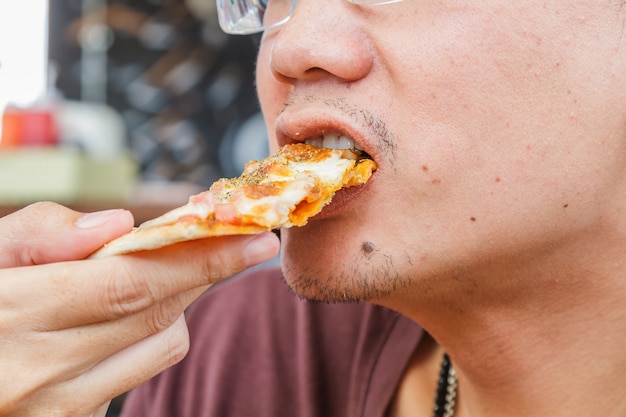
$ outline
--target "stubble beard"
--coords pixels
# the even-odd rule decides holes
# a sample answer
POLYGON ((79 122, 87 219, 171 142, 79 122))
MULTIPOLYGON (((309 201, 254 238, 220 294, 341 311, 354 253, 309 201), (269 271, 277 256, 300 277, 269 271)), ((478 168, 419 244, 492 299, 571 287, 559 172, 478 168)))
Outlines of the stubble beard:
POLYGON ((297 262, 283 262, 283 273, 287 284, 296 295, 309 301, 335 303, 378 302, 389 298, 407 289, 409 285, 410 279, 400 273, 394 264, 393 256, 378 254, 378 262, 365 261, 362 257, 353 257, 353 262, 346 262, 339 265, 327 265, 323 267, 297 262))

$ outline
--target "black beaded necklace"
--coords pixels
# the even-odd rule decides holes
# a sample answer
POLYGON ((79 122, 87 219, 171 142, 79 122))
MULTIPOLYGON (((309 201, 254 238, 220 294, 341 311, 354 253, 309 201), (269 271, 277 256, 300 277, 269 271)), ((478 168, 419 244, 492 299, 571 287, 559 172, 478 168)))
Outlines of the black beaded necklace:
POLYGON ((457 380, 455 370, 451 363, 448 354, 444 353, 441 365, 435 400, 435 404, 433 409, 434 417, 453 417, 456 403, 457 387, 457 380))

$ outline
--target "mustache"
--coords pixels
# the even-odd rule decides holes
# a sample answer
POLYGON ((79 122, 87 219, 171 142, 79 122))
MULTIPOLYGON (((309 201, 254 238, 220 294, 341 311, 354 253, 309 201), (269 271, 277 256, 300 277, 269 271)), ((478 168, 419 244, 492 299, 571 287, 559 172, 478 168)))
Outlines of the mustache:
POLYGON ((368 137, 373 138, 377 140, 377 147, 380 151, 380 156, 386 158, 390 163, 395 160, 397 152, 397 142, 396 135, 388 128, 388 124, 380 117, 377 116, 369 110, 356 105, 345 98, 332 98, 322 97, 307 93, 303 94, 292 92, 288 100, 284 103, 283 110, 284 111, 291 106, 306 104, 322 105, 340 113, 351 120, 355 124, 363 128, 368 133, 368 137))

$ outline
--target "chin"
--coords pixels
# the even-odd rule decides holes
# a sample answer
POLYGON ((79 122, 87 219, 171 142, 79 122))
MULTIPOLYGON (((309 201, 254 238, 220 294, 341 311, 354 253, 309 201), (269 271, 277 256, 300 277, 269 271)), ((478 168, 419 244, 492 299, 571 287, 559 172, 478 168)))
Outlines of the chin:
POLYGON ((392 258, 372 239, 361 239, 358 232, 348 234, 335 232, 342 229, 332 228, 332 222, 315 222, 320 224, 299 228, 286 229, 281 232, 282 247, 281 256, 282 267, 285 279, 290 288, 298 295, 309 300, 329 302, 350 302, 380 300, 392 296, 394 292, 409 282, 401 279, 393 264, 388 261, 392 258))

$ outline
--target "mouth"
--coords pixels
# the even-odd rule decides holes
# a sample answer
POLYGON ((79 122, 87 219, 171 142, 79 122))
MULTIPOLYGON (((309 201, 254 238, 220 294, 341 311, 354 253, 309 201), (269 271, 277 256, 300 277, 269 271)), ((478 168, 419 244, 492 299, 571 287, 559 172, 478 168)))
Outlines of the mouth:
POLYGON ((357 160, 367 159, 374 160, 371 156, 352 139, 346 135, 337 133, 324 133, 304 140, 304 143, 308 145, 320 148, 327 148, 337 150, 344 150, 349 151, 357 160))
POLYGON ((296 107, 292 106, 290 111, 284 111, 277 118, 274 123, 275 144, 279 147, 290 144, 304 143, 309 146, 343 151, 342 157, 356 161, 359 166, 367 167, 372 161, 375 167, 366 183, 355 186, 341 188, 334 195, 331 202, 324 207, 322 211, 314 216, 310 221, 315 221, 344 216, 348 213, 353 213, 354 208, 363 203, 361 198, 374 186, 379 168, 377 157, 381 155, 381 151, 377 145, 376 132, 369 129, 367 125, 354 120, 353 116, 329 111, 325 107, 316 106, 296 107))
POLYGON ((317 147, 321 147, 333 149, 352 149, 358 151, 363 151, 354 140, 345 135, 337 134, 323 134, 316 137, 310 138, 305 140, 304 143, 313 146, 317 147))

